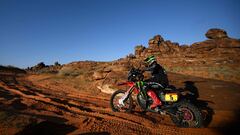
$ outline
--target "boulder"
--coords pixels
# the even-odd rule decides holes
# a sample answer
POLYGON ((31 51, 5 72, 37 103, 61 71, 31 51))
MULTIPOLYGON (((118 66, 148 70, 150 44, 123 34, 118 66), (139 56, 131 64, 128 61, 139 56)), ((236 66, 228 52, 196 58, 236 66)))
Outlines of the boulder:
POLYGON ((92 76, 94 80, 100 80, 105 78, 106 77, 106 73, 100 72, 101 71, 96 71, 92 74, 94 75, 92 76))
POLYGON ((97 86, 98 89, 102 92, 108 94, 112 94, 118 89, 114 89, 110 87, 112 85, 108 84, 105 84, 101 86, 97 86))
POLYGON ((138 57, 140 56, 142 52, 146 49, 143 45, 137 45, 135 48, 135 56, 138 57))
POLYGON ((155 37, 154 35, 154 39, 153 37, 154 41, 156 41, 160 43, 164 41, 164 40, 161 35, 156 35, 155 37))
POLYGON ((159 46, 159 50, 163 53, 169 54, 173 54, 180 53, 180 49, 181 49, 178 43, 174 43, 170 41, 167 40, 167 41, 162 42, 159 46))
POLYGON ((227 38, 228 38, 227 32, 225 30, 216 28, 212 28, 214 29, 209 29, 205 35, 207 38, 212 39, 227 38))
POLYGON ((149 48, 153 49, 157 49, 157 47, 158 47, 160 43, 164 42, 164 39, 161 37, 163 36, 157 35, 155 36, 151 39, 149 40, 148 45, 149 43, 149 48))

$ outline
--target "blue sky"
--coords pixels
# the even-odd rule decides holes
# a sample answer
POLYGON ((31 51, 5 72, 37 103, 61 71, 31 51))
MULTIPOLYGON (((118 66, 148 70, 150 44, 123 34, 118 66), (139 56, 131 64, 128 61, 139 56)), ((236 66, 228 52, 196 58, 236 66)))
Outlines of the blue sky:
POLYGON ((107 61, 115 60, 125 56, 130 53, 134 53, 134 46, 141 44, 146 46, 149 39, 157 34, 163 35, 164 39, 183 44, 191 44, 195 42, 206 40, 204 35, 209 28, 220 28, 225 29, 230 37, 240 38, 240 0, 144 0, 0 0, 0 65, 12 65, 24 68, 28 66, 32 66, 42 61, 48 64, 53 64, 56 60, 60 63, 68 63, 74 61, 84 60, 107 61))

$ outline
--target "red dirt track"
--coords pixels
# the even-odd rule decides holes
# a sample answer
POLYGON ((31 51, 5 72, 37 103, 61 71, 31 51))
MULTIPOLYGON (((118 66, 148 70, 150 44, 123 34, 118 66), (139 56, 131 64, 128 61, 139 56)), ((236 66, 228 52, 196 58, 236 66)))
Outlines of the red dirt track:
POLYGON ((42 83, 38 83, 33 79, 37 79, 38 76, 16 77, 9 75, 2 76, 0 82, 0 134, 54 134, 121 134, 151 134, 172 135, 176 134, 181 135, 201 135, 224 134, 221 128, 223 128, 220 123, 221 121, 220 117, 227 115, 226 121, 230 121, 231 111, 227 110, 223 110, 217 105, 212 105, 220 110, 216 110, 216 114, 211 124, 206 128, 192 129, 194 128, 178 128, 172 123, 168 116, 163 116, 153 113, 142 114, 138 108, 132 114, 112 112, 112 111, 109 105, 109 100, 111 95, 101 93, 96 96, 83 91, 79 91, 73 88, 65 89, 66 86, 56 86, 53 88, 42 83))

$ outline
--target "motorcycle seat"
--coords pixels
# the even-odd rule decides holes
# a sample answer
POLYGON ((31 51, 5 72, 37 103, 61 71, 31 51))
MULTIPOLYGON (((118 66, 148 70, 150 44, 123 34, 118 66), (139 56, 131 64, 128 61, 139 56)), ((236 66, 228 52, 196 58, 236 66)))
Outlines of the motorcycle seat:
POLYGON ((167 86, 164 90, 169 91, 175 90, 177 88, 175 86, 171 85, 167 86))
POLYGON ((173 89, 167 87, 168 88, 163 89, 165 90, 170 91, 173 89))
POLYGON ((147 85, 148 85, 152 88, 156 89, 160 89, 164 88, 160 83, 152 82, 148 82, 147 85))

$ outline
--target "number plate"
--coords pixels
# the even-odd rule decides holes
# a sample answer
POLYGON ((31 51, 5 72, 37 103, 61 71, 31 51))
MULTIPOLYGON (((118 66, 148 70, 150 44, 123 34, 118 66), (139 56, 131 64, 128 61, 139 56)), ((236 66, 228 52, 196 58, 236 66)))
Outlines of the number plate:
POLYGON ((178 96, 177 93, 167 93, 165 96, 165 101, 172 102, 176 102, 178 100, 178 96))

